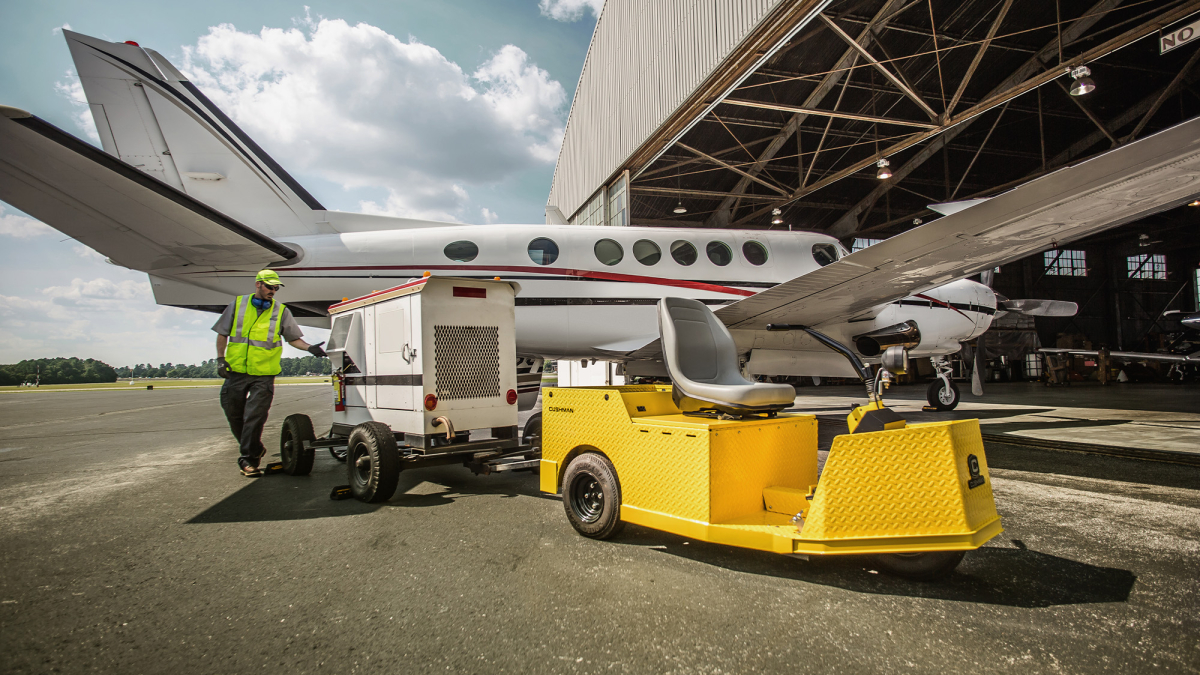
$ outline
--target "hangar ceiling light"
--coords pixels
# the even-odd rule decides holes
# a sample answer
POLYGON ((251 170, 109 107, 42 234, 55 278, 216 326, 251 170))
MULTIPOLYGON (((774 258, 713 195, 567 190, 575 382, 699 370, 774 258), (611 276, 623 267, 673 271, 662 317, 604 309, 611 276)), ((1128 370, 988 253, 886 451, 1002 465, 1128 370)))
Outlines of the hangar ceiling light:
POLYGON ((1070 72, 1071 75, 1074 80, 1069 91, 1070 95, 1075 96, 1082 96, 1094 90, 1096 86, 1094 82, 1090 77, 1091 72, 1089 68, 1085 66, 1079 66, 1070 72))

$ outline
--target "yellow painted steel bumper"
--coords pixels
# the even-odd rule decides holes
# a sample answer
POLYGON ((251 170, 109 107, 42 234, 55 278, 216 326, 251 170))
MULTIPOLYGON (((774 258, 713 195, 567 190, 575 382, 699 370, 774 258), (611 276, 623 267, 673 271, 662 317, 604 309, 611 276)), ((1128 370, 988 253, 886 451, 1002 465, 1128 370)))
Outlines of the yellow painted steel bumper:
POLYGON ((783 414, 771 419, 724 420, 682 415, 671 400, 670 387, 643 385, 622 387, 552 388, 544 390, 541 490, 558 493, 566 465, 581 452, 598 452, 613 462, 621 489, 621 520, 699 540, 775 552, 826 555, 975 549, 1001 532, 977 419, 912 425, 905 428, 836 437, 818 484, 817 475, 817 422, 813 415, 783 414))

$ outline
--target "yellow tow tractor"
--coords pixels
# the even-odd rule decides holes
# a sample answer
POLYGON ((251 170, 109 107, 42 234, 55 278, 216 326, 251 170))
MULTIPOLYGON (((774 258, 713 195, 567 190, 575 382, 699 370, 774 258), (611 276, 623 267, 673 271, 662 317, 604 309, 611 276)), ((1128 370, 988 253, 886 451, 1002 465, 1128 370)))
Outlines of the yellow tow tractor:
MULTIPOLYGON (((978 419, 910 424, 882 404, 880 382, 849 348, 805 326, 770 326, 771 330, 803 330, 849 359, 867 383, 869 403, 854 410, 848 418, 850 433, 835 438, 818 482, 817 421, 814 415, 781 412, 795 403, 792 386, 752 382, 740 375, 734 341, 721 321, 700 301, 667 297, 657 305, 664 360, 673 385, 553 388, 544 390, 540 490, 561 495, 568 520, 581 535, 599 539, 611 538, 628 522, 703 541, 792 555, 869 554, 886 571, 911 578, 934 579, 950 574, 967 551, 978 548, 1003 530, 994 503, 978 419)), ((884 368, 902 373, 908 359, 899 345, 884 353, 884 368)))

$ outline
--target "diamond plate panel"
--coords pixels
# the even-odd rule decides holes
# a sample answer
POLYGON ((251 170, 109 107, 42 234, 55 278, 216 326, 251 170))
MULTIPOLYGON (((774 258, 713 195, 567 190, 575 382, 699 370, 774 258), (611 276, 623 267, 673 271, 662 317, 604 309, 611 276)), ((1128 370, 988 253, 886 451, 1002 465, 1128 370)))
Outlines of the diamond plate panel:
POLYGON ((904 429, 836 437, 801 535, 806 541, 873 537, 966 534, 997 518, 977 419, 912 425, 904 429), (968 454, 977 457, 983 484, 969 489, 968 454))

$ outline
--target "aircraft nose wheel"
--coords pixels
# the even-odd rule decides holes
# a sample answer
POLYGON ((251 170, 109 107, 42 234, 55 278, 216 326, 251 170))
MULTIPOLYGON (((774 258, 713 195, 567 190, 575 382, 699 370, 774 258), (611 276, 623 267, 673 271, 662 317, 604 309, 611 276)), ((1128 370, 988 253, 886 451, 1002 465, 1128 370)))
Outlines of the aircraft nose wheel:
POLYGON ((959 388, 951 381, 947 383, 939 377, 932 382, 927 389, 927 401, 931 407, 933 407, 940 411, 947 411, 952 410, 958 405, 960 398, 959 388))

